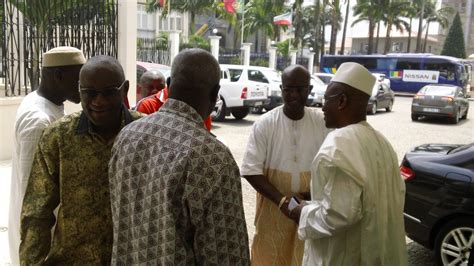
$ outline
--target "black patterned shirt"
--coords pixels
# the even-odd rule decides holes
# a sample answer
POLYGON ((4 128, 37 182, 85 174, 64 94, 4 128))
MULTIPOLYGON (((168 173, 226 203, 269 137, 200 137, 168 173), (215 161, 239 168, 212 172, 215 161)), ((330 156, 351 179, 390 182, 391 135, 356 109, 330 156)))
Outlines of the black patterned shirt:
POLYGON ((138 264, 159 265, 249 265, 248 238, 243 208, 241 185, 238 167, 228 148, 220 142, 202 126, 203 120, 194 109, 185 103, 174 99, 169 99, 159 111, 125 127, 116 139, 109 167, 114 235, 112 261, 112 265, 134 265, 138 264))
MULTIPOLYGON (((83 112, 78 112, 61 118, 44 131, 37 148, 23 203, 21 219, 21 231, 20 260, 22 265, 99 265, 110 264, 112 248, 112 225, 108 176, 108 164, 112 149, 113 141, 106 141, 97 134, 89 125, 89 121, 83 112), (53 213, 58 206, 57 215, 53 213), (54 226, 53 235, 51 230, 54 226)), ((122 124, 123 126, 143 116, 137 112, 124 110, 122 124)))

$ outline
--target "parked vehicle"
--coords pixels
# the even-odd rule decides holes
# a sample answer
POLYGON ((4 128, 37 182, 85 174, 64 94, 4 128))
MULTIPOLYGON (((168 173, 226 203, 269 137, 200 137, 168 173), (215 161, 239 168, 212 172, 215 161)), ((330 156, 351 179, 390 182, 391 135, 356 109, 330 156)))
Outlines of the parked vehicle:
POLYGON ((137 80, 136 95, 137 102, 142 98, 141 95, 141 88, 138 82, 143 74, 148 71, 152 71, 155 70, 161 72, 167 79, 170 75, 171 73, 171 67, 166 65, 151 63, 145 62, 141 62, 137 61, 137 77, 136 75, 137 80))
POLYGON ((464 94, 461 87, 453 85, 445 85, 431 84, 420 89, 413 99, 411 109, 411 117, 413 121, 417 121, 421 117, 447 117, 452 123, 457 124, 462 119, 466 119, 468 114, 469 107, 468 96, 464 94))
POLYGON ((370 114, 376 114, 377 110, 383 108, 388 112, 392 111, 393 106, 395 98, 395 94, 387 84, 384 80, 376 82, 373 88, 372 94, 369 100, 367 108, 367 112, 370 114))
POLYGON ((307 105, 310 106, 322 106, 323 102, 324 94, 326 92, 327 86, 322 80, 315 75, 311 75, 311 84, 313 87, 308 97, 307 105))
POLYGON ((441 265, 468 265, 469 255, 472 263, 474 259, 473 249, 474 245, 474 143, 466 145, 440 144, 427 144, 416 147, 405 155, 400 167, 400 172, 405 180, 406 188, 406 196, 404 212, 405 228, 407 236, 416 242, 434 251, 437 263, 441 265))
POLYGON ((270 79, 264 73, 263 69, 259 67, 236 65, 227 65, 221 64, 221 75, 219 95, 219 99, 211 115, 214 121, 223 121, 225 117, 231 114, 238 120, 243 119, 250 112, 250 108, 258 107, 267 105, 271 102, 268 96, 268 92, 270 89, 270 79))
POLYGON ((314 75, 319 78, 324 82, 324 84, 328 85, 334 76, 334 74, 328 73, 315 73, 314 75))

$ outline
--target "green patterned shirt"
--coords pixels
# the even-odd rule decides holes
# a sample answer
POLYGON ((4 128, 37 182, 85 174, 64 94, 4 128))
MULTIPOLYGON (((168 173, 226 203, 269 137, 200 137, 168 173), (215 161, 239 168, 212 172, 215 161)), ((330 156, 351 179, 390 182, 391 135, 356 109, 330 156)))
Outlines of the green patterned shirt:
MULTIPOLYGON (((93 131, 87 118, 83 112, 78 112, 65 117, 59 120, 44 131, 37 148, 23 203, 21 219, 21 233, 20 260, 22 265, 38 264, 75 265, 99 265, 110 264, 112 248, 112 226, 108 174, 108 167, 113 141, 106 141, 93 131)), ((138 113, 133 111, 124 110, 122 127, 142 116, 138 113)))

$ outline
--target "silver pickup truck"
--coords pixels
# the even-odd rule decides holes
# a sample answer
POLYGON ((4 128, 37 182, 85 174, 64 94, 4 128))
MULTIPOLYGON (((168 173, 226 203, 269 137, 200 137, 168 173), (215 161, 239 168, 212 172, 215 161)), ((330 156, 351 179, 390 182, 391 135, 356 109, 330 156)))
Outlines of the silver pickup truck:
POLYGON ((258 81, 260 79, 265 77, 258 67, 238 65, 229 65, 221 64, 221 74, 219 98, 215 108, 211 115, 214 121, 222 121, 231 114, 238 120, 243 119, 250 112, 250 108, 262 106, 268 104, 270 100, 268 97, 269 85, 258 81))

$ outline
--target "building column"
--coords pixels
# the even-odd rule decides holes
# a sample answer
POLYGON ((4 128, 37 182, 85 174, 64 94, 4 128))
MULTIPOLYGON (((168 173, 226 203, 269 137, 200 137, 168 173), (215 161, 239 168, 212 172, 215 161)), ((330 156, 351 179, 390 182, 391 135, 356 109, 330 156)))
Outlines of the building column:
POLYGON ((313 74, 314 58, 315 53, 314 52, 310 52, 308 56, 308 70, 310 74, 313 74))
POLYGON ((134 106, 136 102, 136 62, 137 40, 137 0, 118 0, 118 60, 121 64, 124 70, 125 76, 129 81, 128 99, 131 106, 134 106))
POLYGON ((243 56, 243 65, 247 65, 246 66, 250 65, 250 48, 252 44, 253 43, 244 43, 242 44, 243 56))
POLYGON ((296 63, 296 58, 297 52, 296 50, 292 50, 291 52, 290 50, 291 61, 291 65, 297 64, 296 63))
POLYGON ((218 62, 219 60, 219 41, 221 38, 221 36, 209 36, 210 42, 212 56, 213 55, 218 62))
POLYGON ((275 47, 269 47, 269 68, 276 69, 276 60, 277 48, 275 47))
POLYGON ((169 48, 170 54, 170 65, 172 65, 174 59, 179 52, 179 46, 180 42, 179 37, 181 31, 177 30, 172 30, 169 32, 170 50, 169 48))

